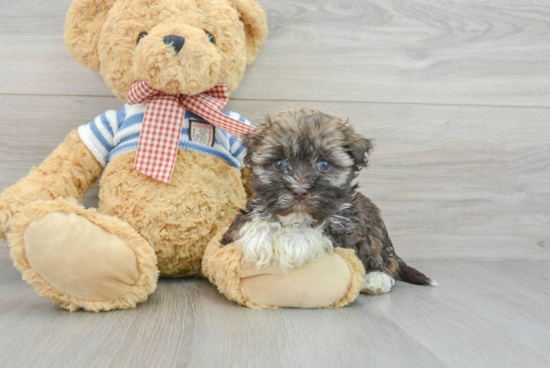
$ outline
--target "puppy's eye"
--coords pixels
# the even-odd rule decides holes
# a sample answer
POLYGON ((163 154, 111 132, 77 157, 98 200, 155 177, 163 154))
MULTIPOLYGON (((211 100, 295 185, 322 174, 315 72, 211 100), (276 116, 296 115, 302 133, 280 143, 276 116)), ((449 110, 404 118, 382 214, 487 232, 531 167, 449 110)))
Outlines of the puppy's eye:
POLYGON ((141 33, 140 33, 137 39, 136 43, 139 43, 144 37, 148 35, 148 33, 147 32, 143 32, 141 33))
POLYGON ((210 42, 214 44, 215 42, 214 36, 209 33, 205 31, 206 35, 208 38, 210 42))
POLYGON ((281 171, 285 169, 287 165, 286 161, 284 159, 280 159, 273 162, 273 168, 278 171, 281 171))
POLYGON ((317 163, 317 167, 318 167, 320 171, 324 172, 328 172, 330 169, 332 165, 328 162, 324 160, 317 163))

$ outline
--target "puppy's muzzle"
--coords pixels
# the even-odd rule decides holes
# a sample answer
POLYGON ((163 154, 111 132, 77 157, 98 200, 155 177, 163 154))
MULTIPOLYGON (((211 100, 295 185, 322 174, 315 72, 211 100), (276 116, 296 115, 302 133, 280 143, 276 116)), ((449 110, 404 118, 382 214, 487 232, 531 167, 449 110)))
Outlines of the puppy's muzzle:
POLYGON ((293 188, 292 191, 293 198, 297 201, 301 202, 302 201, 309 195, 309 191, 307 189, 300 187, 296 187, 298 188, 293 188))

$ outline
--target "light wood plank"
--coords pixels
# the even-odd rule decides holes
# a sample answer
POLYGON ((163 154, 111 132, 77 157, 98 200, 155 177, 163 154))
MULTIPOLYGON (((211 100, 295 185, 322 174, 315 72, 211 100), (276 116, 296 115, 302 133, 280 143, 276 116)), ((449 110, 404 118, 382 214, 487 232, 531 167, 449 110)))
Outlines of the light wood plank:
POLYGON ((419 268, 429 268, 429 273, 441 283, 433 295, 422 297, 418 294, 417 288, 411 287, 403 291, 403 298, 406 302, 388 303, 386 311, 394 323, 398 324, 406 333, 414 337, 425 347, 450 366, 479 367, 543 367, 548 365, 549 352, 547 340, 550 336, 550 316, 543 311, 549 300, 550 294, 543 285, 547 284, 550 278, 547 262, 494 262, 451 261, 447 262, 420 263, 419 268), (481 343, 475 348, 469 348, 472 344, 481 343), (405 313, 396 313, 398 309, 405 313), (538 279, 534 282, 530 282, 534 278, 538 279))
MULTIPOLYGON (((472 0, 459 2, 431 0, 404 1, 400 0, 384 1, 380 0, 274 1, 261 0, 269 19, 270 35, 257 61, 251 67, 233 98, 238 99, 351 101, 540 106, 550 106, 550 8, 547 3, 536 1, 485 1, 472 0)), ((71 0, 13 2, 1 0, 2 17, 0 23, 0 93, 112 96, 100 77, 71 60, 65 51, 62 37, 64 17, 71 0)))
POLYGON ((356 302, 342 310, 251 310, 227 301, 213 286, 203 279, 183 279, 161 280, 156 291, 147 302, 132 310, 103 313, 65 312, 39 296, 22 280, 4 251, 0 249, 0 354, 2 367, 46 366, 127 367, 143 366, 152 367, 233 367, 237 366, 288 367, 378 367, 382 366, 423 367, 547 367, 550 363, 550 351, 546 348, 550 342, 550 317, 547 311, 550 293, 545 286, 550 282, 549 262, 516 261, 482 262, 465 261, 421 262, 413 265, 439 280, 440 286, 436 288, 415 286, 399 282, 394 290, 387 295, 371 296, 360 295, 356 302))
POLYGON ((72 0, 59 0, 46 2, 38 0, 30 0, 14 2, 7 0, 0 0, 0 80, 0 94, 25 94, 87 95, 114 96, 105 85, 100 75, 80 65, 70 57, 65 49, 63 38, 63 29, 65 21, 65 15, 70 5, 72 0))
MULTIPOLYGON (((312 103, 307 105, 341 117, 348 117, 363 135, 375 139, 376 146, 369 168, 360 175, 361 190, 381 208, 399 254, 409 260, 436 259, 550 259, 550 193, 547 186, 550 181, 549 109, 543 108, 495 108, 491 107, 337 103, 312 103)), ((121 106, 115 98, 75 97, 1 96, 0 129, 3 133, 0 139, 0 189, 11 185, 27 173, 31 166, 39 164, 70 130, 108 109, 121 106)), ((265 113, 272 113, 285 108, 301 108, 303 103, 283 101, 231 101, 228 107, 255 121, 259 121, 265 113)), ((87 196, 86 205, 94 207, 97 203, 97 188, 87 196)))

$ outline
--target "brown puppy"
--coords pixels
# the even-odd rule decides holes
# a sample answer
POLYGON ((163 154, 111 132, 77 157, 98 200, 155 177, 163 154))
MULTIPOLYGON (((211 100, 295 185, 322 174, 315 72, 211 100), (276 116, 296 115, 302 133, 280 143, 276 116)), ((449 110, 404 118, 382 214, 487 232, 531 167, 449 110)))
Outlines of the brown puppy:
POLYGON ((239 213, 222 239, 222 245, 235 242, 242 245, 245 261, 255 263, 258 267, 270 264, 277 264, 284 268, 298 267, 308 260, 317 258, 325 251, 331 251, 333 246, 354 249, 367 270, 365 293, 382 293, 390 291, 396 279, 419 285, 437 284, 422 273, 408 266, 396 254, 378 208, 367 198, 357 191, 357 184, 352 183, 361 169, 367 166, 367 155, 373 149, 370 141, 358 135, 350 125, 338 118, 307 109, 281 112, 261 124, 256 131, 245 138, 244 143, 247 151, 245 162, 251 172, 251 188, 255 194, 248 200, 247 208, 239 213))

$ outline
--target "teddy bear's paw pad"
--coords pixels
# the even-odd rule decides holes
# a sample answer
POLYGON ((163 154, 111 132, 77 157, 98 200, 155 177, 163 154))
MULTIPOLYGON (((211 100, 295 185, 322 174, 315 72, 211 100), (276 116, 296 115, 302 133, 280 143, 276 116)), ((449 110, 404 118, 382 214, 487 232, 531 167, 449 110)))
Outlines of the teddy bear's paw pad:
POLYGON ((390 276, 385 273, 378 271, 373 271, 365 275, 364 279, 366 283, 364 288, 362 289, 362 293, 371 294, 380 294, 389 292, 395 284, 395 280, 390 276))
POLYGON ((307 262, 302 266, 286 270, 273 266, 264 267, 259 269, 253 264, 243 264, 241 268, 242 278, 242 288, 255 306, 314 308, 327 307, 343 297, 348 290, 351 280, 351 272, 347 264, 337 253, 325 253, 319 260, 307 262))
POLYGON ((45 280, 62 294, 85 301, 105 301, 119 298, 125 295, 136 282, 139 275, 136 257, 133 251, 119 238, 91 222, 86 218, 73 213, 51 212, 29 224, 24 234, 24 245, 26 257, 30 266, 45 280))

